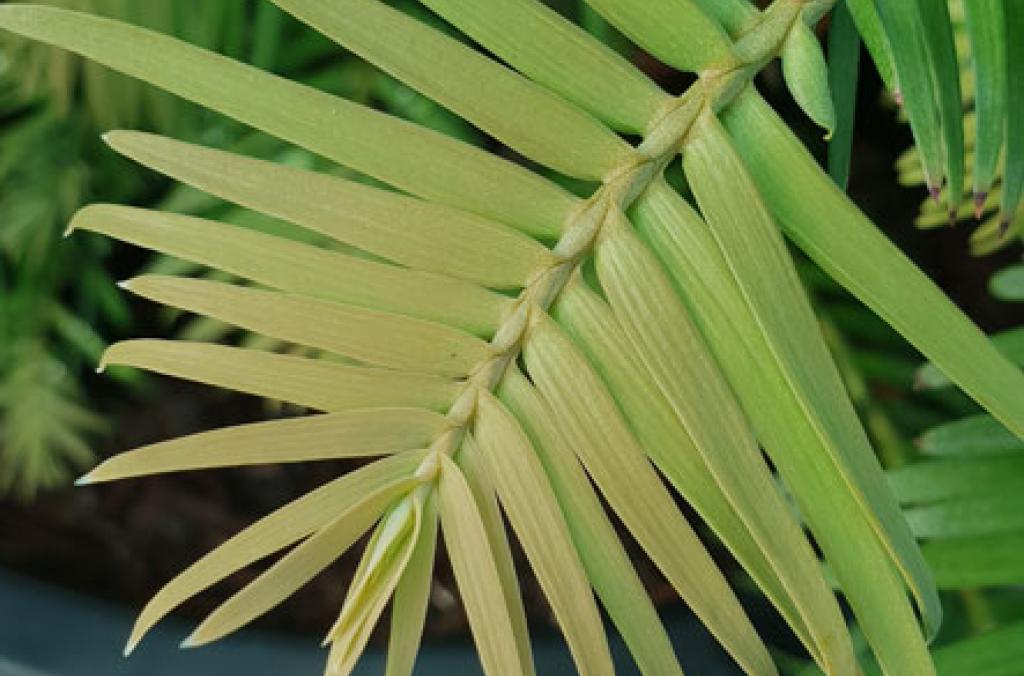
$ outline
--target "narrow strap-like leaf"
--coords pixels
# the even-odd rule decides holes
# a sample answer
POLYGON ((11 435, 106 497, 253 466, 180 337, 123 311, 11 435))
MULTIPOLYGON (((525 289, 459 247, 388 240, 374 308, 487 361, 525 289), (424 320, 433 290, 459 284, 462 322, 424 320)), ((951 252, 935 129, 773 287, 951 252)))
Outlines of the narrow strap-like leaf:
POLYGON ((564 174, 585 179, 599 180, 628 162, 633 152, 631 147, 593 118, 544 89, 467 46, 376 0, 336 0, 326 3, 315 0, 272 0, 280 7, 386 71, 401 81, 442 104, 527 157, 564 174))
POLYGON ((752 673, 773 674, 775 669, 767 652, 721 573, 679 511, 660 478, 651 466, 604 385, 588 363, 552 320, 538 311, 533 318, 523 352, 530 377, 544 395, 563 424, 581 460, 613 508, 633 535, 681 596, 739 664, 752 673))
POLYGON ((416 545, 394 592, 385 676, 411 676, 421 641, 428 610, 432 581, 438 529, 437 501, 436 492, 432 490, 424 503, 422 517, 416 545))
POLYGON ((1024 583, 1024 531, 926 542, 923 546, 923 550, 941 588, 948 590, 960 590, 967 588, 1018 586, 1024 583))
POLYGON ((1007 45, 1009 41, 1020 40, 1019 36, 1007 36, 1003 0, 964 0, 967 34, 970 40, 970 50, 975 80, 976 112, 977 118, 973 182, 976 204, 984 202, 995 176, 1004 138, 1007 88, 1007 45))
POLYGON ((529 674, 534 674, 534 663, 525 608, 505 520, 502 515, 493 479, 486 462, 472 434, 466 433, 456 458, 456 462, 470 489, 486 533, 501 585, 501 590, 512 625, 517 651, 522 666, 529 674))
POLYGON ((722 117, 767 201, 789 236, 823 269, 889 323, 979 403, 1016 434, 1024 436, 1024 376, 992 344, 984 334, 836 188, 818 168, 813 159, 769 106, 752 90, 742 95, 722 117), (786 158, 784 171, 780 171, 779 158, 786 158))
POLYGON ((575 201, 569 194, 536 174, 479 149, 416 125, 264 72, 160 34, 96 16, 56 8, 25 5, 0 6, 0 27, 74 52, 234 118, 427 199, 486 215, 538 235, 556 236, 575 201))
POLYGON ((230 634, 276 606, 300 588, 345 552, 372 526, 389 504, 400 494, 401 488, 396 486, 365 495, 324 527, 297 546, 249 584, 213 611, 182 644, 186 647, 201 646, 230 634))
POLYGON ((937 107, 938 96, 936 88, 937 84, 930 55, 925 43, 923 22, 917 0, 896 5, 890 2, 874 3, 881 17, 892 51, 904 107, 909 119, 915 143, 920 152, 927 185, 933 195, 938 195, 944 176, 941 123, 937 107))
POLYGON ((613 622, 629 648, 641 672, 646 676, 682 674, 670 640, 629 556, 623 547, 588 477, 559 426, 548 404, 518 369, 511 368, 503 380, 498 395, 522 423, 545 468, 590 581, 613 622))
POLYGON ((902 97, 897 80, 891 46, 880 17, 874 0, 846 0, 852 17, 871 57, 887 89, 896 96, 902 97))
POLYGON ((947 202, 950 210, 957 208, 963 201, 965 166, 965 145, 963 123, 963 103, 960 82, 960 69, 957 58, 954 33, 950 17, 948 0, 917 0, 920 8, 926 49, 932 62, 944 150, 948 193, 947 202))
POLYGON ((339 253, 238 227, 186 216, 113 205, 92 205, 78 212, 69 227, 97 232, 150 249, 222 270, 279 290, 427 319, 464 329, 478 335, 492 335, 512 300, 475 285, 435 274, 418 272, 339 253))
POLYGON ((330 412, 385 406, 402 406, 447 412, 463 388, 460 382, 428 374, 402 373, 384 369, 349 366, 322 360, 202 343, 146 339, 117 342, 103 356, 101 365, 128 366, 330 412))
MULTIPOLYGON (((839 672, 851 671, 854 659, 839 608, 821 572, 815 555, 776 488, 740 406, 654 254, 636 238, 622 216, 606 224, 597 247, 597 272, 627 346, 636 354, 680 422, 719 490, 723 492, 768 560, 790 601, 779 605, 791 618, 799 614, 808 633, 803 636, 818 659, 839 672), (630 282, 644 278, 643 286, 630 282)), ((777 588, 773 599, 780 600, 777 588)))
POLYGON ((143 276, 127 282, 125 287, 134 293, 154 301, 221 320, 248 330, 283 340, 329 351, 372 364, 414 372, 460 377, 470 374, 478 364, 490 356, 491 348, 480 339, 452 328, 430 322, 332 302, 196 279, 153 276, 143 276))
POLYGON ((354 471, 301 497, 256 522, 201 558, 161 589, 144 608, 134 627, 125 652, 131 652, 148 630, 181 603, 239 570, 296 542, 322 527, 369 496, 380 494, 392 495, 411 485, 413 474, 425 456, 425 451, 414 451, 383 459, 354 471))
POLYGON ((829 83, 833 98, 836 120, 835 129, 828 146, 828 170, 834 181, 845 191, 848 182, 856 112, 856 96, 859 77, 860 39, 852 17, 848 0, 839 0, 831 14, 828 38, 828 55, 829 83))
POLYGON ((1006 136, 1005 167, 1003 182, 1003 197, 1001 218, 1005 229, 1012 221, 1017 213, 1024 191, 1024 40, 1018 39, 1024 32, 1024 3, 1011 1, 1004 4, 1006 26, 1007 74, 1006 136))
POLYGON ((633 133, 643 133, 662 107, 671 99, 638 69, 601 42, 538 0, 420 0, 426 5, 533 80, 551 89, 618 130, 633 133))
POLYGON ((982 495, 977 495, 941 502, 911 507, 905 510, 906 517, 917 537, 924 539, 971 537, 1000 533, 1024 531, 1024 493, 1019 492, 1019 482, 1024 480, 1024 474, 1018 474, 1018 485, 1008 491, 991 490, 982 495))
POLYGON ((737 64, 728 35, 716 21, 709 16, 692 0, 586 0, 589 5, 636 43, 665 63, 683 71, 697 72, 714 69, 724 69, 737 64))
POLYGON ((474 429, 479 448, 483 452, 502 505, 558 622, 580 674, 613 674, 614 670, 601 619, 582 565, 574 547, 558 503, 529 439, 507 409, 490 392, 480 391, 474 429))
POLYGON ((405 450, 428 447, 448 426, 446 418, 438 413, 412 408, 380 408, 253 423, 185 436, 132 450, 118 455, 101 464, 81 479, 79 483, 91 483, 177 471, 338 458, 382 455, 405 450))
MULTIPOLYGON (((844 483, 852 503, 846 516, 849 521, 856 514, 870 525, 897 568, 904 575, 919 604, 927 632, 935 632, 941 621, 941 606, 921 554, 891 492, 818 327, 818 323, 776 225, 742 161, 717 119, 710 115, 703 117, 683 152, 686 175, 713 234, 763 337, 783 376, 784 388, 789 388, 833 467, 823 469, 828 480, 818 485, 814 499, 797 498, 806 513, 824 494, 820 492, 838 479, 844 483)), ((929 664, 925 644, 917 631, 911 609, 905 606, 902 640, 893 641, 894 611, 860 621, 876 649, 889 651, 879 659, 907 669, 929 664)), ((833 565, 853 567, 857 560, 832 557, 833 565)), ((844 586, 856 608, 856 588, 849 583, 844 586)), ((790 484, 795 493, 810 487, 790 484)), ((839 530, 838 519, 832 522, 831 529, 839 530)), ((815 515, 805 514, 813 525, 815 515)), ((838 189, 829 182, 829 190, 838 189)))
POLYGON ((528 673, 521 663, 500 581, 485 529, 471 491, 458 467, 446 456, 441 456, 441 467, 439 483, 439 505, 442 529, 447 549, 484 671, 490 676, 518 676, 528 673))
POLYGON ((1004 454, 984 457, 965 457, 945 458, 909 464, 889 472, 889 478, 894 490, 904 504, 916 504, 1018 490, 1024 474, 1024 454, 1004 454))
POLYGON ((147 134, 119 132, 106 135, 109 145, 136 161, 201 190, 250 208, 294 223, 407 266, 501 288, 523 287, 533 273, 552 262, 552 255, 539 243, 498 223, 461 211, 320 173, 316 173, 147 134))

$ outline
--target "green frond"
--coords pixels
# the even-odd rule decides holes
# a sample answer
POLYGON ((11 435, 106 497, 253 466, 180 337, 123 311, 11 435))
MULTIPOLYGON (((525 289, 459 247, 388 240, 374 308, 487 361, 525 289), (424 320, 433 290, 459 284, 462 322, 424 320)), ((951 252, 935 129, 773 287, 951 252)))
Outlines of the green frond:
MULTIPOLYGON (((831 4, 779 2, 761 13, 743 0, 592 0, 591 6, 655 57, 698 77, 680 98, 664 93, 627 62, 536 0, 422 0, 507 65, 378 0, 274 2, 525 157, 558 173, 598 183, 579 199, 540 173, 453 138, 144 29, 54 8, 0 5, 0 27, 74 51, 340 163, 346 170, 302 169, 135 132, 112 132, 106 141, 122 154, 207 194, 261 214, 263 232, 212 221, 188 206, 209 199, 190 193, 164 206, 195 216, 99 205, 81 211, 71 225, 184 259, 175 275, 207 274, 208 280, 149 274, 124 284, 139 296, 203 317, 193 334, 219 340, 236 327, 255 333, 249 345, 301 354, 145 339, 118 343, 100 364, 130 366, 284 401, 326 413, 208 432, 139 449, 102 463, 85 481, 227 465, 381 455, 385 456, 287 505, 222 545, 169 583, 143 611, 129 646, 182 601, 259 559, 294 547, 199 625, 190 646, 220 638, 270 609, 372 530, 338 620, 328 634, 328 672, 350 673, 389 600, 395 604, 387 674, 411 674, 425 616, 439 528, 486 673, 533 675, 533 658, 506 519, 523 549, 581 674, 614 673, 597 601, 601 601, 644 675, 681 674, 672 645, 607 513, 605 503, 688 605, 746 673, 770 676, 778 669, 723 574, 680 510, 676 494, 690 503, 773 603, 823 671, 842 676, 860 674, 853 642, 816 551, 820 551, 880 664, 892 673, 926 676, 935 672, 926 645, 941 619, 927 564, 950 537, 996 537, 984 515, 1011 504, 1007 495, 939 508, 908 503, 905 475, 883 475, 824 340, 781 233, 908 338, 1010 429, 1024 435, 1023 378, 964 316, 861 215, 751 87, 751 78, 779 54, 795 99, 814 120, 831 130, 846 118, 835 114, 826 65, 811 27, 831 4), (666 183, 664 170, 681 156, 696 208, 666 183), (914 534, 945 537, 918 548, 914 534), (351 171, 397 189, 365 185, 351 171), (638 144, 615 132, 643 133, 638 144)), ((940 13, 867 12, 854 1, 853 18, 885 29, 864 35, 875 51, 888 49, 933 181, 955 176, 956 142, 948 132, 948 81, 934 69, 950 58, 940 13)))

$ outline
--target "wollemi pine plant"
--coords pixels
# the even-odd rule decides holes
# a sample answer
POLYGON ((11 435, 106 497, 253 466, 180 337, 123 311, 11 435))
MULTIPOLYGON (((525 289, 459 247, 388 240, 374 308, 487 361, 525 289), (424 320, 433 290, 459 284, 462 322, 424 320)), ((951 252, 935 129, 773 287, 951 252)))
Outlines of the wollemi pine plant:
POLYGON ((88 206, 70 224, 232 273, 252 286, 158 276, 131 279, 125 287, 149 299, 347 359, 321 360, 200 343, 134 339, 109 348, 103 365, 127 365, 300 404, 323 413, 218 430, 149 446, 112 458, 82 479, 85 483, 195 468, 347 457, 384 456, 272 512, 170 581, 142 612, 128 647, 184 600, 253 562, 291 547, 278 561, 209 616, 185 643, 198 646, 228 634, 273 607, 372 530, 338 620, 328 633, 327 673, 351 672, 386 604, 393 606, 387 674, 410 674, 422 633, 438 527, 443 536, 483 665, 488 674, 534 674, 526 622, 502 515, 512 524, 581 674, 613 673, 598 600, 646 674, 681 674, 671 643, 601 503, 603 498, 671 584, 746 673, 775 674, 776 667, 726 581, 680 512, 662 477, 691 504, 738 559, 826 674, 859 674, 847 627, 815 552, 760 452, 765 448, 882 667, 890 674, 934 674, 927 646, 942 615, 934 584, 840 381, 779 231, 896 328, 1005 425, 1024 434, 1024 381, 978 330, 848 201, 751 85, 752 77, 781 52, 793 94, 815 121, 832 124, 826 65, 809 29, 831 7, 828 1, 779 0, 762 14, 740 0, 590 0, 591 7, 661 61, 698 76, 683 96, 671 97, 608 48, 536 0, 422 0, 424 4, 509 65, 502 64, 376 0, 275 0, 276 4, 545 168, 599 185, 588 198, 578 198, 540 175, 462 142, 141 28, 66 10, 26 5, 0 6, 0 27, 57 45, 198 102, 393 186, 396 192, 145 134, 113 131, 106 139, 120 154, 208 193, 294 223, 374 255, 370 260, 195 218, 108 205, 88 206), (687 202, 662 176, 680 156, 696 203, 687 202))

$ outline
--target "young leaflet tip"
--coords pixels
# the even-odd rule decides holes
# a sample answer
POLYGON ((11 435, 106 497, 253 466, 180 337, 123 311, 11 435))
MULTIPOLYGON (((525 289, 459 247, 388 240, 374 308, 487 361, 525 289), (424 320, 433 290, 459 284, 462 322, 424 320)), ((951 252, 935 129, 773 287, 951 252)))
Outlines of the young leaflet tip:
POLYGON ((978 191, 974 193, 973 201, 974 205, 974 215, 976 220, 980 221, 984 213, 984 208, 988 195, 988 191, 978 191))

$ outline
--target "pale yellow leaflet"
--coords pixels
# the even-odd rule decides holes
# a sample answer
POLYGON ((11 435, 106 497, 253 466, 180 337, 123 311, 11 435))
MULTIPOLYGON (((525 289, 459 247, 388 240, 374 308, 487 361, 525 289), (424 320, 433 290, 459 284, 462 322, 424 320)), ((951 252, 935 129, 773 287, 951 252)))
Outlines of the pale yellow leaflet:
POLYGON ((481 335, 491 336, 511 303, 511 299, 469 283, 438 274, 425 273, 376 262, 213 221, 154 211, 110 205, 93 205, 78 211, 69 228, 88 230, 224 271, 279 290, 437 321, 481 335))
POLYGON ((677 508, 675 502, 650 464, 608 392, 589 364, 549 317, 536 312, 523 350, 529 374, 563 424, 585 466, 613 508, 648 554, 694 611, 742 666, 753 673, 775 674, 775 666, 723 576, 677 508))
POLYGON ((435 323, 328 301, 195 279, 153 276, 144 276, 128 281, 125 286, 128 290, 151 300, 222 320, 248 330, 283 340, 336 353, 363 362, 397 369, 455 377, 467 376, 480 363, 491 355, 491 348, 481 340, 467 333, 435 323))
POLYGON ((246 207, 291 222, 382 257, 410 267, 464 279, 497 288, 522 287, 534 272, 554 262, 549 251, 531 238, 498 222, 461 210, 332 176, 220 151, 149 134, 115 131, 104 138, 119 152, 147 166, 201 190, 246 207))
POLYGON ((539 456, 561 506, 570 532, 591 583, 616 627, 629 647, 638 666, 645 676, 667 676, 682 673, 668 636, 629 556, 626 552, 593 487, 550 407, 517 368, 513 368, 506 374, 499 391, 500 397, 521 422, 539 456))
POLYGON ((475 436, 497 490, 500 501, 561 628, 579 671, 584 674, 614 674, 612 662, 599 612, 558 503, 530 441, 510 412, 490 392, 480 391, 475 426, 475 436))
POLYGON ((385 406, 404 406, 442 412, 451 407, 462 389, 461 382, 429 374, 403 373, 381 368, 350 366, 322 360, 211 344, 149 339, 138 339, 115 343, 103 355, 101 366, 128 366, 330 412, 385 406))
POLYGON ((629 162, 634 153, 633 148, 593 118, 555 95, 476 51, 411 17, 376 0, 337 0, 327 3, 316 0, 272 0, 279 6, 415 89, 434 99, 527 157, 562 173, 580 178, 599 180, 629 162))
POLYGON ((449 426, 446 418, 438 413, 412 408, 379 408, 246 424, 187 436, 135 449, 116 456, 101 464, 81 479, 78 483, 93 483, 161 473, 210 468, 382 455, 400 451, 427 447, 449 426))
POLYGON ((500 580, 485 528, 472 493, 458 467, 446 456, 442 454, 439 481, 439 508, 445 543, 481 661, 488 676, 521 676, 530 672, 522 665, 500 580))
POLYGON ((161 589, 144 608, 134 627, 125 652, 131 652, 147 631, 181 603, 237 571, 296 542, 323 527, 370 495, 382 493, 393 494, 412 487, 416 481, 412 477, 425 456, 424 451, 413 451, 381 460, 354 471, 299 498, 253 524, 198 560, 161 589))

